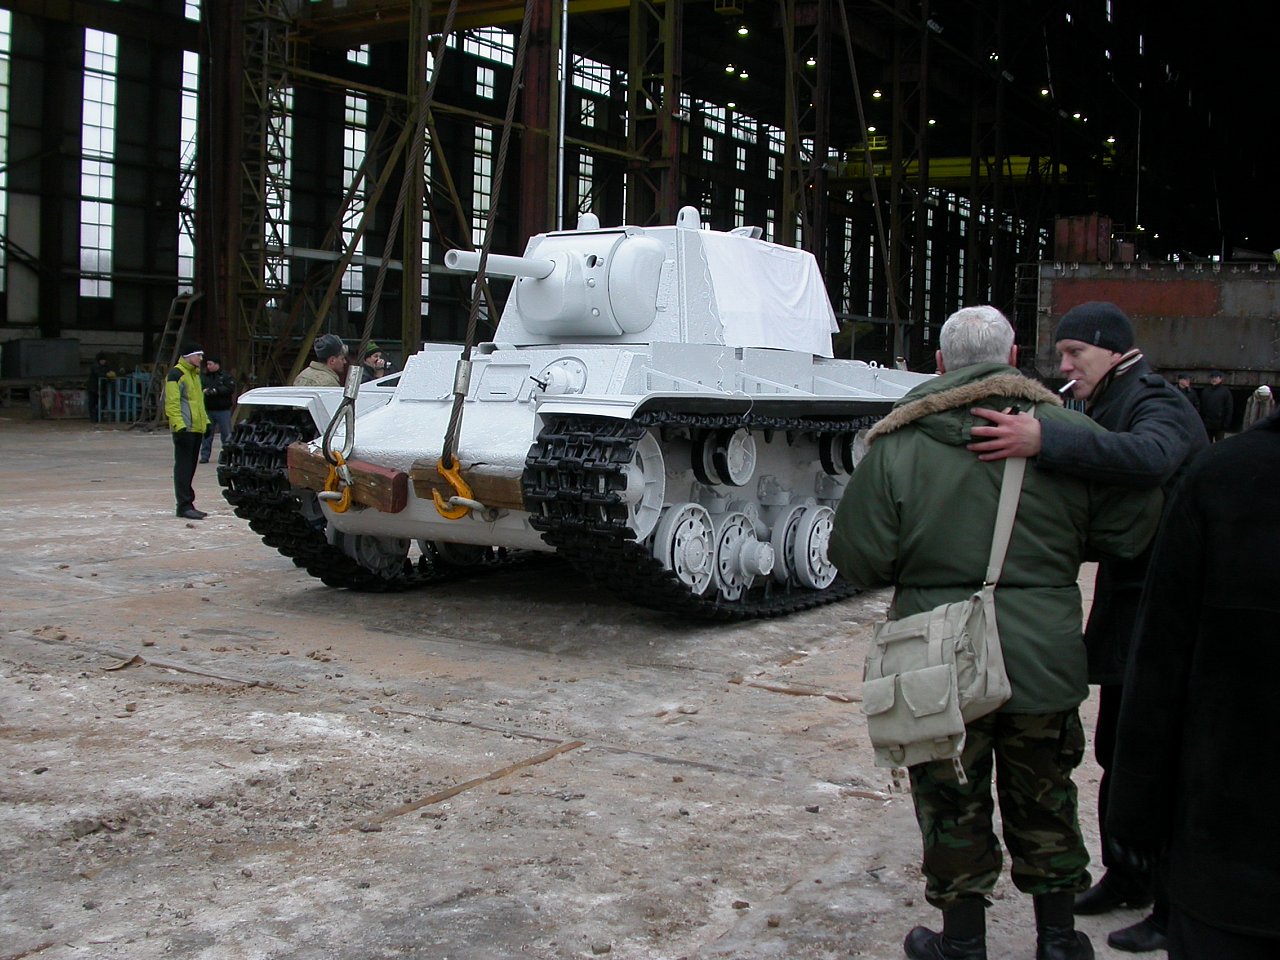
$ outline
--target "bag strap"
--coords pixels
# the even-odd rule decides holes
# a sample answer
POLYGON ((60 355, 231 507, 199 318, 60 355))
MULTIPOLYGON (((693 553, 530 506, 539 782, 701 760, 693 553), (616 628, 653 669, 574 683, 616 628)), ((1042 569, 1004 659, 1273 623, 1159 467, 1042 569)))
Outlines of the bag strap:
POLYGON ((999 502, 984 585, 993 587, 999 580, 1008 547, 1026 468, 1026 457, 1005 458, 999 502))

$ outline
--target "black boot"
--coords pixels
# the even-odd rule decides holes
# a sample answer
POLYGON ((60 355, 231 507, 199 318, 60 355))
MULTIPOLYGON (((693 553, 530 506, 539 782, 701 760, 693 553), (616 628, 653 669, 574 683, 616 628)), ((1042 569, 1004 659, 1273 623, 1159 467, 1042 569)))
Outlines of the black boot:
POLYGON ((987 960, 985 941, 985 901, 981 899, 964 899, 943 911, 944 929, 940 934, 922 926, 914 927, 904 940, 904 953, 912 960, 987 960))
POLYGON ((1089 938, 1083 933, 1075 930, 1072 908, 1074 897, 1070 892, 1036 895, 1034 899, 1037 933, 1037 943, 1036 960, 1094 960, 1095 954, 1089 938))
POLYGON ((1153 913, 1137 923, 1108 934, 1107 942, 1112 948, 1127 952, 1140 953, 1167 949, 1167 931, 1164 923, 1153 913))
POLYGON ((1101 879, 1088 890, 1075 897, 1074 910, 1075 915, 1095 915, 1108 913, 1123 907, 1134 908, 1143 908, 1151 904, 1153 898, 1150 890, 1131 881, 1124 880, 1110 869, 1101 879))

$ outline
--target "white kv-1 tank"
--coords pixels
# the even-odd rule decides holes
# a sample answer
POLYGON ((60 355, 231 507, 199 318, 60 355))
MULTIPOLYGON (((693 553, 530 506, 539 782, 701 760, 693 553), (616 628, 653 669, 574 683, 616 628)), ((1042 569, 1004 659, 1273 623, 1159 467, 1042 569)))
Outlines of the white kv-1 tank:
MULTIPOLYGON (((536 235, 522 257, 488 256, 486 274, 516 278, 492 341, 479 344, 466 361, 460 344, 426 342, 396 376, 347 390, 349 413, 329 421, 345 397, 342 389, 260 388, 239 399, 243 414, 218 466, 225 496, 265 540, 332 587, 398 589, 552 550, 592 581, 643 605, 711 620, 777 615, 850 594, 826 555, 835 507, 861 454, 861 434, 925 376, 831 357, 835 318, 813 256, 759 239, 758 227, 721 232, 701 229, 697 211, 685 207, 672 226, 601 228, 590 214, 575 229, 536 235), (455 391, 463 398, 450 435, 455 391)), ((445 266, 475 272, 480 255, 451 250, 445 266)))

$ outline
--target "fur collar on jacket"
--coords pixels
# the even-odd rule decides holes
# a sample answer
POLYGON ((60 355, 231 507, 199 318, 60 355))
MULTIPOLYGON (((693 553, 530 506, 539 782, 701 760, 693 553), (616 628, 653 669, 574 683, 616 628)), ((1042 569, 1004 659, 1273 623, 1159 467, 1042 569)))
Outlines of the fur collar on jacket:
POLYGON ((869 431, 865 441, 869 444, 879 437, 908 425, 924 417, 952 409, 969 406, 991 397, 1003 397, 1062 406, 1062 400, 1040 383, 1016 373, 1011 373, 982 378, 937 392, 930 393, 896 408, 869 431))

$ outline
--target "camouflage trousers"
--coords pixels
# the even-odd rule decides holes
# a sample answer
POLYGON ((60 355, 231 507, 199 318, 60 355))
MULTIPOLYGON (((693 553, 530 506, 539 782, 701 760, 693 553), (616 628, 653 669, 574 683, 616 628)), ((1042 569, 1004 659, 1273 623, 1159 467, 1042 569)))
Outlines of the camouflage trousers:
POLYGON ((909 767, 914 803, 923 841, 923 864, 928 902, 941 910, 961 898, 987 897, 994 888, 1002 867, 1001 847, 993 829, 992 775, 994 766, 1005 843, 1012 858, 1012 882, 1024 893, 1078 892, 1089 888, 1088 857, 1077 818, 1077 790, 1070 776, 1083 758, 1085 738, 1077 710, 1048 714, 991 714, 968 724, 961 760, 969 782, 960 785, 951 762, 930 762, 909 767))

